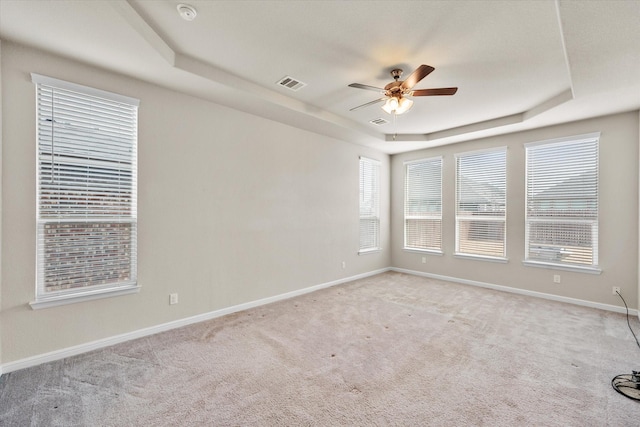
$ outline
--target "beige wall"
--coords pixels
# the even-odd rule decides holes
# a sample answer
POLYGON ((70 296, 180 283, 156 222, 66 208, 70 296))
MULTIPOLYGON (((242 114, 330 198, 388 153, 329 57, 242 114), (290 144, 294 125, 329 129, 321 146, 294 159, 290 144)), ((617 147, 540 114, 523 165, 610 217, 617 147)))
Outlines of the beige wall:
POLYGON ((392 265, 396 267, 461 279, 517 288, 605 304, 622 305, 619 297, 612 295, 612 286, 620 286, 622 294, 630 305, 637 307, 638 296, 638 111, 611 116, 451 145, 392 156, 391 209, 392 265), (524 266, 525 182, 524 170, 525 166, 524 143, 589 133, 601 131, 600 148, 600 207, 599 256, 602 273, 597 275, 524 266), (507 145, 507 256, 509 260, 506 264, 453 257, 455 233, 455 169, 454 154, 473 150, 507 145), (443 256, 412 253, 403 250, 403 161, 443 155, 443 256), (553 284, 553 274, 561 274, 561 284, 553 284), (422 256, 427 256, 427 264, 421 262, 422 256))
POLYGON ((1 313, 2 364, 231 306, 389 267, 389 157, 382 153, 273 122, 172 91, 5 42, 2 49, 3 163, 2 201, 3 215, 1 313), (33 72, 139 98, 139 253, 138 270, 141 293, 33 311, 28 304, 35 297, 35 96, 29 73, 33 72), (382 249, 381 253, 358 256, 358 155, 365 155, 382 161, 382 249), (179 305, 168 305, 169 293, 179 293, 179 305))

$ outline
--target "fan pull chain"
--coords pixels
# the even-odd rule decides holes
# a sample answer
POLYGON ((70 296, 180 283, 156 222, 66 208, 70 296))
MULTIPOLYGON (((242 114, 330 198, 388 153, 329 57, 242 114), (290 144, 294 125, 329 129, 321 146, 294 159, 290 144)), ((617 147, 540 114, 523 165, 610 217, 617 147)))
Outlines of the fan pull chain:
POLYGON ((397 136, 397 115, 394 109, 393 116, 393 120, 394 130, 393 141, 395 141, 397 136))

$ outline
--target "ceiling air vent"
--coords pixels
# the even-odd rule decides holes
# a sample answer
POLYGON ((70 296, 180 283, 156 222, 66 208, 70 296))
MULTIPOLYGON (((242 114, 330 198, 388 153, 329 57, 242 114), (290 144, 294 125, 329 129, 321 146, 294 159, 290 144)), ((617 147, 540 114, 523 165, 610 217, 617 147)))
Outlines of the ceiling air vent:
POLYGON ((381 125, 383 125, 389 123, 388 121, 383 118, 377 118, 370 121, 370 123, 380 126, 381 125))
POLYGON ((307 84, 302 82, 295 78, 288 76, 286 76, 276 83, 279 85, 294 91, 297 91, 307 85, 307 84))

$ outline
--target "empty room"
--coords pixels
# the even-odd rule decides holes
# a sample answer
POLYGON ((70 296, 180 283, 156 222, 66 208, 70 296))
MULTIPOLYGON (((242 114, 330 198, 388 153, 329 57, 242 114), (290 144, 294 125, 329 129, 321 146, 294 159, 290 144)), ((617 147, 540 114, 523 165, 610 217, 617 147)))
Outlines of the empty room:
POLYGON ((640 248, 640 0, 606 1, 427 1, 0 0, 0 426, 480 426, 638 426, 640 418, 640 248))

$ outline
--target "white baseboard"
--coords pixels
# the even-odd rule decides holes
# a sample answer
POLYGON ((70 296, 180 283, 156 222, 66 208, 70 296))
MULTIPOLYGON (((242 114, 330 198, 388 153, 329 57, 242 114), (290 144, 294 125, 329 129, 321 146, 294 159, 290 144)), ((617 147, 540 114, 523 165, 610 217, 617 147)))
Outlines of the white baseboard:
MULTIPOLYGON (((492 289, 512 293, 540 298, 594 308, 621 313, 627 313, 624 307, 606 304, 572 298, 528 290, 499 285, 477 281, 417 271, 393 267, 389 269, 392 271, 419 276, 469 285, 492 289)), ((639 311, 635 309, 629 309, 629 314, 633 314, 639 317, 639 311)))
MULTIPOLYGON (((139 338, 219 317, 229 314, 287 299, 348 282, 391 271, 458 283, 540 298, 594 308, 621 313, 626 313, 624 307, 594 302, 494 284, 400 268, 389 267, 316 285, 282 294, 253 301, 174 321, 91 342, 3 364, 0 363, 0 375, 10 372, 58 360, 139 338)), ((629 309, 629 314, 634 314, 640 318, 640 311, 635 309, 629 309)))
POLYGON ((229 314, 287 299, 348 282, 387 272, 390 268, 381 269, 320 284, 274 296, 229 307, 174 321, 122 334, 63 349, 50 352, 3 364, 0 364, 0 375, 10 372, 58 360, 139 338, 219 317, 229 314))

